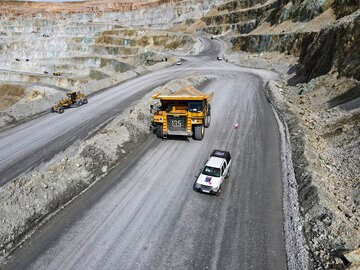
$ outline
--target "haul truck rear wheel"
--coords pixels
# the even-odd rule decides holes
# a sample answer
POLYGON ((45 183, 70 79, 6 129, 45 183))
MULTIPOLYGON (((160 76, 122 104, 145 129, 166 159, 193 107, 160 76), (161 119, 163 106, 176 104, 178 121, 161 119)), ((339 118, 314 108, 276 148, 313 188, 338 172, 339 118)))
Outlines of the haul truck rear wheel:
POLYGON ((198 125, 194 126, 194 136, 196 140, 202 140, 204 135, 205 129, 203 125, 198 125))

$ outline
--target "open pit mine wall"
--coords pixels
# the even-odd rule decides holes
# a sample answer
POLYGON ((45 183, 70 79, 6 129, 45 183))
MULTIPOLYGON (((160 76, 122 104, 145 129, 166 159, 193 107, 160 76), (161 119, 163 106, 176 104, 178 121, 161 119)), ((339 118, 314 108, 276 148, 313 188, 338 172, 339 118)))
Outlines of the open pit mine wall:
MULTIPOLYGON (((214 18, 219 22, 227 24, 231 24, 237 22, 236 30, 243 34, 230 39, 234 51, 239 50, 253 53, 267 51, 278 51, 293 55, 300 58, 301 69, 298 73, 299 81, 308 81, 313 78, 335 71, 341 76, 351 77, 360 80, 360 74, 360 31, 360 10, 359 4, 355 1, 347 0, 345 4, 338 0, 333 2, 325 1, 321 3, 314 0, 310 1, 295 1, 291 2, 287 1, 278 1, 258 9, 253 10, 249 13, 228 13, 221 15, 222 19, 214 18), (337 21, 323 28, 319 31, 304 31, 262 34, 245 34, 251 31, 264 22, 270 22, 272 25, 281 23, 288 20, 295 22, 307 22, 329 8, 332 9, 337 19, 337 21)), ((211 24, 210 19, 205 17, 204 21, 208 24, 211 24)), ((220 31, 229 30, 225 28, 220 31)))
POLYGON ((300 55, 300 62, 302 65, 299 75, 305 76, 306 81, 319 76, 324 75, 333 70, 338 72, 340 75, 360 80, 360 27, 360 12, 357 12, 357 14, 353 20, 350 16, 346 17, 342 21, 331 27, 327 27, 316 34, 313 41, 306 50, 304 49, 300 55))
MULTIPOLYGON (((104 9, 104 11, 99 11, 94 8, 88 7, 85 9, 78 9, 70 12, 66 12, 66 7, 60 5, 56 6, 52 9, 48 8, 36 8, 35 3, 31 3, 31 8, 26 8, 29 3, 27 3, 22 6, 20 4, 7 6, 3 3, 0 7, 0 17, 10 20, 18 20, 19 17, 27 17, 31 16, 39 19, 56 18, 67 22, 72 21, 79 23, 103 23, 116 24, 128 27, 141 28, 147 28, 166 29, 178 24, 187 19, 198 19, 204 16, 217 6, 224 2, 223 0, 164 0, 146 3, 139 5, 131 4, 118 3, 119 7, 104 9)), ((117 5, 114 3, 108 3, 108 5, 117 5)))
POLYGON ((138 9, 147 8, 157 7, 166 4, 174 4, 183 0, 162 0, 148 1, 144 0, 134 1, 129 1, 125 2, 120 0, 121 1, 102 1, 101 5, 95 0, 67 3, 58 3, 26 2, 21 0, 19 1, 3 1, 0 11, 10 11, 9 15, 10 14, 16 16, 26 14, 26 9, 30 15, 38 13, 45 14, 43 15, 56 14, 93 13, 111 12, 122 11, 133 11, 138 9), (20 4, 15 2, 21 2, 20 4))

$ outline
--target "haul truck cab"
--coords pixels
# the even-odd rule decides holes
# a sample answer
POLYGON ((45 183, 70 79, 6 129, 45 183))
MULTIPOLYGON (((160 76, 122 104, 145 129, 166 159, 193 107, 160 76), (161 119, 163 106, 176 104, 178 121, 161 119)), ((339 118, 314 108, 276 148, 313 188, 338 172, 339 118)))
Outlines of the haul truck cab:
POLYGON ((155 108, 151 106, 151 110, 155 110, 154 117, 154 121, 156 128, 156 133, 159 138, 167 138, 168 135, 193 136, 197 140, 203 140, 205 129, 210 126, 211 118, 211 102, 214 94, 208 95, 203 95, 203 93, 195 88, 188 86, 168 96, 158 94, 153 96, 153 99, 158 99, 161 104, 155 108))

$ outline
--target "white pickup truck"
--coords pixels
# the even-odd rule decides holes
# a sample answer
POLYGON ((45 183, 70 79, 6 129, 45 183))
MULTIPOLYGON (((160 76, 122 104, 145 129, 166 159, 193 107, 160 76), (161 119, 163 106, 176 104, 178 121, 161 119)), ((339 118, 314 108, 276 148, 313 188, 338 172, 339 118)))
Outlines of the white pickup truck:
POLYGON ((231 157, 229 152, 220 150, 214 150, 210 156, 209 160, 206 163, 204 167, 198 177, 194 185, 194 190, 201 192, 213 194, 219 196, 221 192, 221 185, 225 178, 229 176, 230 173, 229 170, 231 163, 231 157))

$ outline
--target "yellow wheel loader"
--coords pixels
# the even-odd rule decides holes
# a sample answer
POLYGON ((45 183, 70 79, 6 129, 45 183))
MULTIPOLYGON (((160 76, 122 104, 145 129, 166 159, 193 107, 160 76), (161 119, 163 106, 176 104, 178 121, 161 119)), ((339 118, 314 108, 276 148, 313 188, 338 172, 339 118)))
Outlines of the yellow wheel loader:
POLYGON ((67 93, 67 98, 65 99, 63 99, 57 103, 52 107, 51 108, 51 112, 63 113, 65 108, 71 107, 74 106, 81 106, 88 103, 88 101, 85 95, 81 93, 78 93, 73 91, 67 93))
POLYGON ((210 126, 211 118, 211 104, 214 94, 209 95, 205 95, 194 87, 188 86, 168 96, 158 94, 151 97, 154 99, 160 100, 160 104, 156 105, 151 105, 151 110, 154 114, 154 120, 157 136, 161 138, 167 138, 168 135, 193 136, 197 140, 203 140, 205 129, 210 126))

